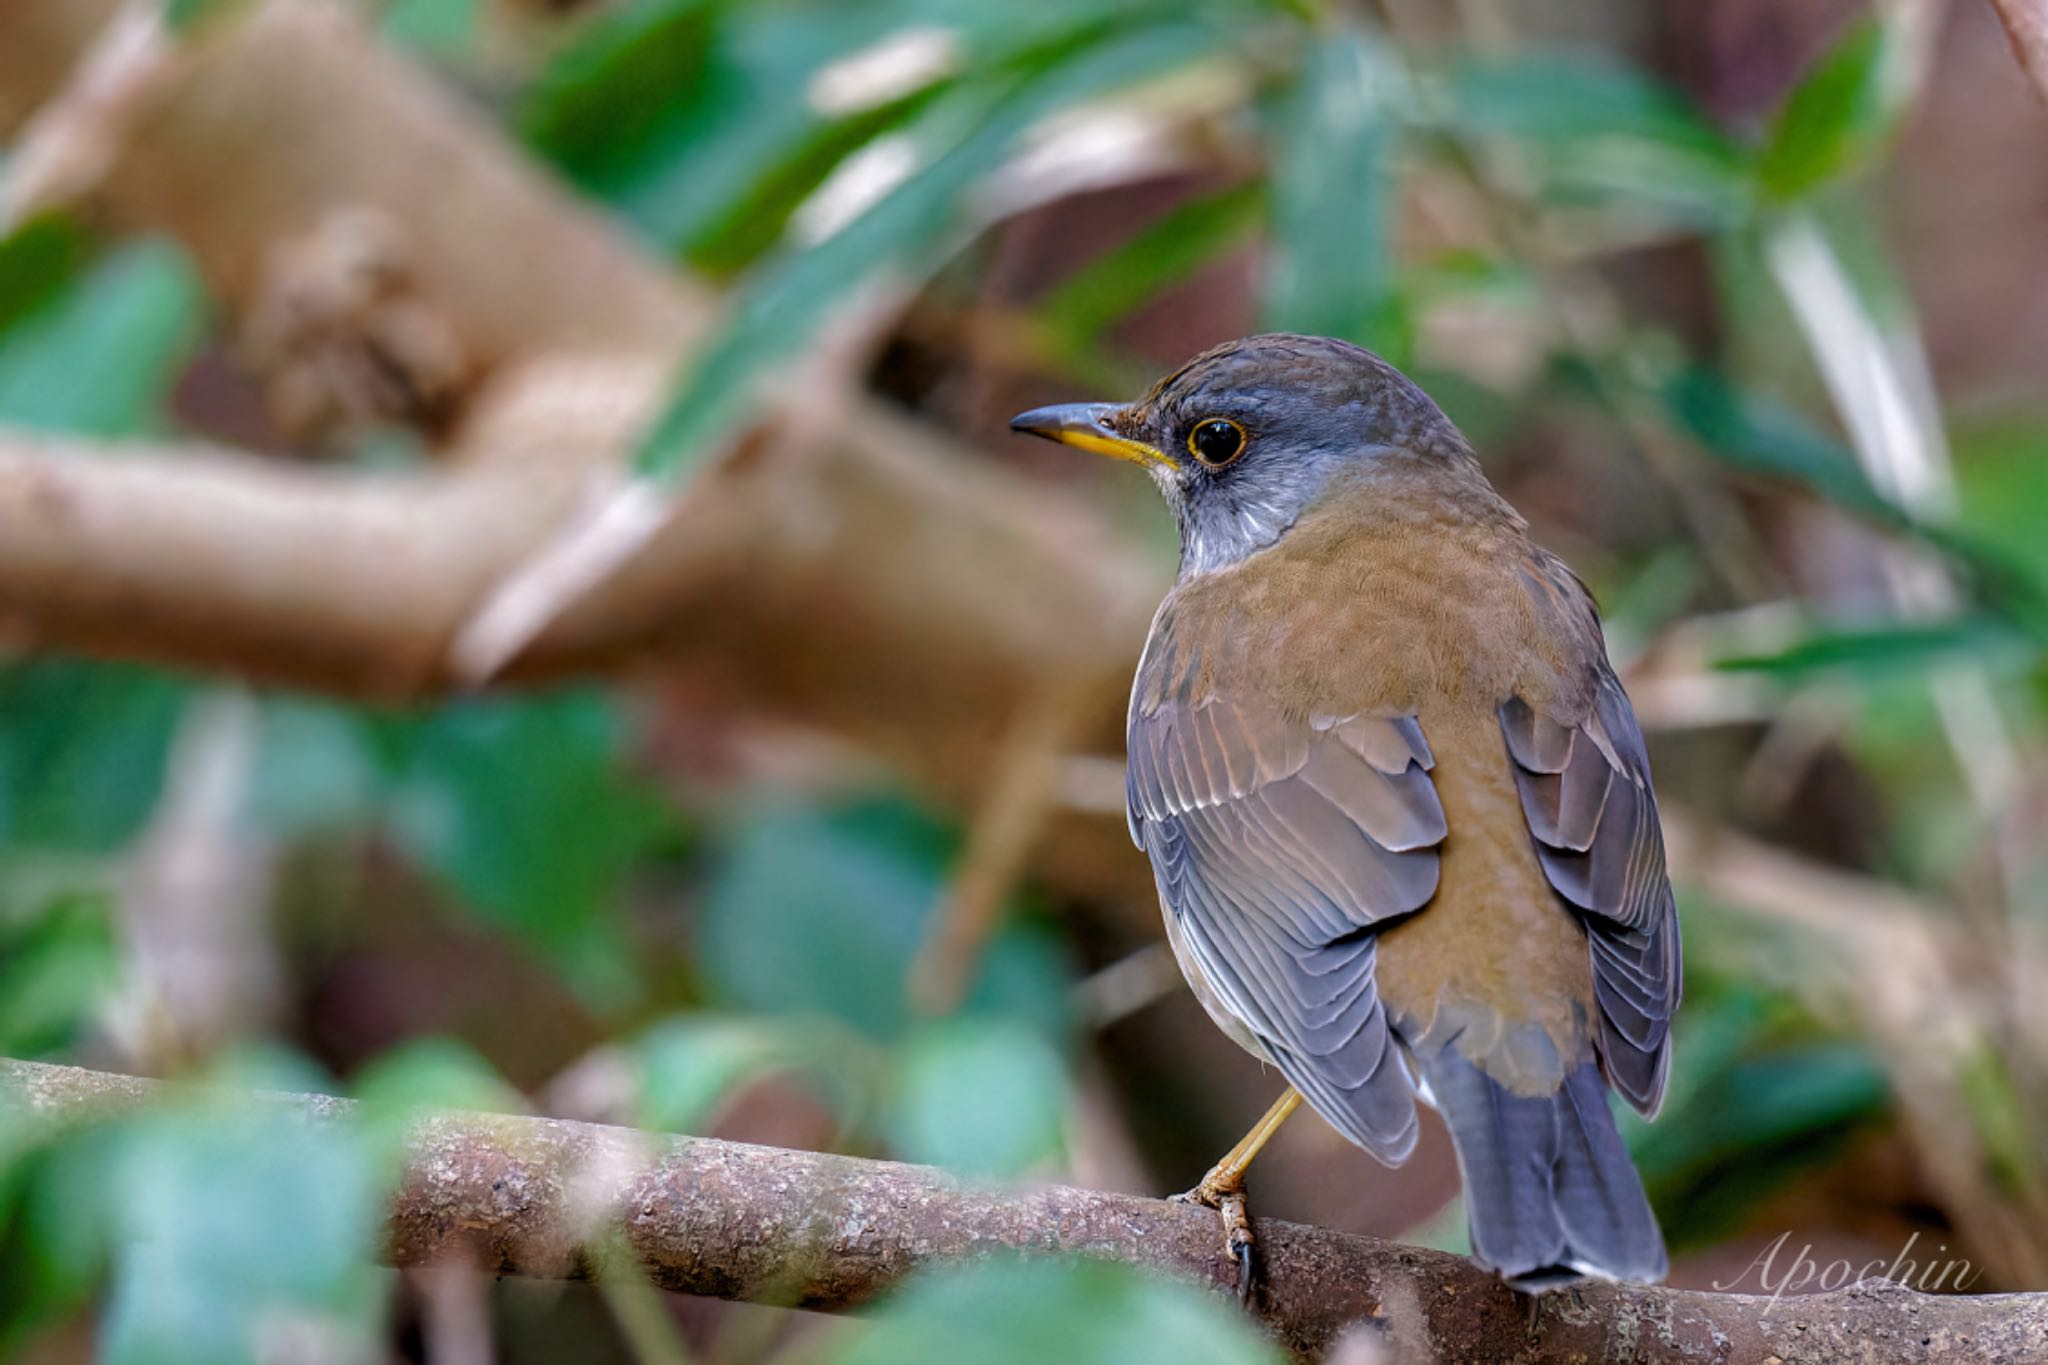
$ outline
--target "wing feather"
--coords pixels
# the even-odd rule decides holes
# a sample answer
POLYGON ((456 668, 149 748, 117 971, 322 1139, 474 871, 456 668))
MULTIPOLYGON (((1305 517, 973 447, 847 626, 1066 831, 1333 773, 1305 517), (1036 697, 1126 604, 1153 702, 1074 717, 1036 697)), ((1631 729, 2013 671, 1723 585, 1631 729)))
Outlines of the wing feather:
POLYGON ((1516 696, 1501 706, 1499 717, 1525 816, 1547 879, 1560 896, 1578 911, 1587 928, 1601 1022, 1599 1051, 1610 1081, 1639 1112, 1654 1113, 1662 1097, 1669 1064, 1669 1032, 1682 990, 1679 933, 1646 749, 1633 713, 1617 679, 1602 664, 1591 712, 1573 724, 1564 723, 1516 696))
POLYGON ((1192 704, 1155 695, 1133 711, 1130 729, 1129 812, 1134 839, 1152 856, 1163 899, 1204 982, 1318 1111, 1354 1140, 1391 1163, 1407 1156, 1417 1133, 1412 1084, 1374 984, 1378 926, 1423 907, 1435 893, 1446 818, 1429 773, 1434 759, 1414 717, 1327 716, 1304 722, 1214 697, 1192 704))

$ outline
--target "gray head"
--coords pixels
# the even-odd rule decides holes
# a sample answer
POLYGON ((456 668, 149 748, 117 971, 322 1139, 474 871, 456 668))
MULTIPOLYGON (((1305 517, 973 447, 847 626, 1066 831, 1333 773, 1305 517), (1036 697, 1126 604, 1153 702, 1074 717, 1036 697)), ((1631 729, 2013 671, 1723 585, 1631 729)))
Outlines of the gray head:
POLYGON ((1180 524, 1184 576, 1226 566, 1276 541, 1339 475, 1393 475, 1420 462, 1472 467, 1470 451, 1454 426, 1415 384, 1371 352, 1336 339, 1269 333, 1233 341, 1209 350, 1155 384, 1144 397, 1130 404, 1082 404, 1039 409, 1012 419, 1013 428, 1141 464, 1154 476, 1180 524))

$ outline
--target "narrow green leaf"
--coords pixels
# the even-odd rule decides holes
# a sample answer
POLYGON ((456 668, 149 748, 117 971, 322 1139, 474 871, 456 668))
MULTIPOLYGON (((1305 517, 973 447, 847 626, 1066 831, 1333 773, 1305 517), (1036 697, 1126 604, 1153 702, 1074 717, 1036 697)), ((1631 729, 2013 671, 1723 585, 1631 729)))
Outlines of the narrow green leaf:
POLYGON ((629 178, 681 103, 702 90, 717 20, 712 0, 641 0, 610 10, 583 28, 539 77, 521 109, 518 122, 529 143, 582 183, 599 186, 629 178))
POLYGON ((1404 102, 1405 79, 1398 63, 1363 31, 1349 27, 1315 44, 1298 86, 1279 116, 1271 194, 1272 256, 1267 275, 1263 319, 1271 328, 1344 337, 1398 355, 1405 347, 1394 284, 1392 239, 1397 188, 1394 169, 1400 131, 1394 110, 1404 102))
POLYGON ((1264 211, 1264 192, 1254 183, 1185 201, 1125 242, 1084 265, 1047 296, 1040 310, 1047 328, 1070 350, 1093 346, 1108 328, 1166 288, 1182 280, 1246 239, 1260 222, 1264 211))
POLYGON ((1887 525, 1902 527, 1909 521, 1906 512, 1875 489, 1848 448, 1805 421, 1795 410, 1762 397, 1741 391, 1711 370, 1696 367, 1679 371, 1659 394, 1677 425, 1695 438, 1710 454, 1737 469, 1796 481, 1833 503, 1887 525))
POLYGON ((1872 627, 1819 630, 1781 651, 1766 655, 1737 656, 1716 661, 1722 669, 1764 673, 1792 680, 1829 670, 1867 675, 1899 672, 1924 673, 1945 660, 1965 658, 1978 663, 1995 662, 2024 666, 2037 656, 2034 646, 2004 621, 1976 616, 1923 624, 1902 623, 1872 627))
POLYGON ((1158 76, 1214 50, 1216 35, 1196 26, 1158 26, 1096 44, 1005 82, 956 88, 915 122, 908 135, 929 159, 865 213, 815 246, 797 250, 764 265, 740 290, 728 324, 702 349, 635 456, 634 468, 642 478, 672 483, 740 426, 759 401, 758 386, 773 366, 792 357, 855 287, 894 272, 914 275, 935 268, 957 226, 962 200, 1002 165, 1018 137, 1050 112, 1126 84, 1133 69, 1158 76))
POLYGON ((1881 1114, 1888 1095, 1885 1076, 1867 1050, 1855 1044, 1814 1039, 1811 1022, 1783 997, 1760 991, 1747 961, 1756 950, 1755 923, 1732 911, 1687 901, 1688 1004, 1681 1020, 1673 1074, 1661 1117, 1653 1123, 1621 1110, 1618 1122, 1674 1247, 1711 1241, 1741 1225, 1746 1215, 1881 1114), (1738 931, 1745 937, 1738 954, 1723 957, 1712 939, 1738 931), (1703 926, 1709 931, 1707 943, 1695 944, 1703 926))
POLYGON ((1986 1163, 1995 1182, 2009 1195, 2029 1200, 2039 1192, 2043 1177, 2022 1082, 2014 1074, 2014 1060, 2002 1052, 1990 1036, 1980 1035, 1957 1069, 1957 1078, 1973 1127, 1984 1148, 1986 1163))
POLYGON ((1587 200, 1622 208, 1653 209, 1683 222, 1709 225, 1739 220, 1751 206, 1751 173, 1748 155, 1720 131, 1682 93, 1630 67, 1584 55, 1540 51, 1522 54, 1472 58, 1451 65, 1440 77, 1442 118, 1449 129, 1462 135, 1512 138, 1529 154, 1544 198, 1569 202, 1587 200))
POLYGON ((782 240, 797 209, 849 155, 923 110, 945 87, 934 85, 848 118, 818 123, 795 136, 722 210, 706 215, 684 242, 685 259, 697 269, 716 275, 730 274, 752 263, 782 240))
POLYGON ((1905 93, 1897 70, 1901 55, 1891 29, 1874 19, 1857 19, 1792 92, 1773 127, 1758 167, 1758 181, 1767 195, 1781 202, 1795 199, 1850 172, 1871 157, 1887 139, 1903 111, 1905 93))
POLYGON ((698 269, 723 274, 750 263, 779 244, 792 211, 850 154, 921 115, 935 98, 959 85, 1000 86, 1089 40, 1163 11, 1157 3, 1131 7, 1113 0, 1044 0, 1023 10, 960 0, 878 0, 856 6, 817 0, 749 5, 711 0, 647 0, 592 22, 543 75, 521 110, 520 124, 536 149, 666 247, 676 248, 698 269), (907 82, 857 107, 836 108, 818 84, 843 64, 858 65, 905 38, 925 42, 927 57, 893 78, 907 82))
POLYGON ((1968 577, 1978 602, 2035 639, 2048 640, 2048 573, 2024 549, 1996 536, 1985 536, 1969 525, 1938 524, 1914 517, 1875 488, 1847 447, 1813 426, 1793 409, 1762 396, 1739 390, 1713 371, 1696 367, 1680 372, 1658 392, 1676 426, 1694 437, 1710 455, 1741 471, 1792 480, 1834 504, 1889 529, 1908 532, 1948 556, 1968 577))

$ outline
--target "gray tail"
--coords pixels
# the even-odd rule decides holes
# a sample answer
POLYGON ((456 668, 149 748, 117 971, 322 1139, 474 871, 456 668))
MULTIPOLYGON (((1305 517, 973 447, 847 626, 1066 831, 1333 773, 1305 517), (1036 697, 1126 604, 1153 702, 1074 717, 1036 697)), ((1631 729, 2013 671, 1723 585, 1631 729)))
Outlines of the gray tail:
POLYGON ((1659 1228, 1608 1106, 1605 1084, 1593 1062, 1584 1063, 1552 1096, 1516 1096, 1451 1046, 1445 1046, 1422 1065, 1433 1099, 1450 1126, 1462 1172, 1474 1256, 1516 1288, 1531 1292, 1571 1283, 1587 1275, 1646 1283, 1663 1280, 1668 1264, 1659 1228))

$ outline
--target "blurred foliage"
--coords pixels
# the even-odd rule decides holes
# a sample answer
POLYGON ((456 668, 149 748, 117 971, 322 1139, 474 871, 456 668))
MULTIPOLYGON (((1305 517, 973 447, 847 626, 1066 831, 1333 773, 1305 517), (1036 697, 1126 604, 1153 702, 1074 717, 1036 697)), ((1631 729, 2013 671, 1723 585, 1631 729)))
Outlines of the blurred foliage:
POLYGON ((841 1328, 823 1353, 830 1365, 892 1365, 896 1362, 971 1359, 991 1365, 1030 1365, 1055 1359, 1075 1365, 1252 1365, 1279 1360, 1279 1354, 1241 1318, 1193 1287, 1152 1279, 1120 1264, 1084 1261, 1066 1263, 993 1261, 929 1276, 904 1287, 866 1322, 841 1328))
MULTIPOLYGON (((1955 602, 1931 617, 1877 602, 1809 604, 1782 637, 1736 644, 1708 659, 1837 716, 1840 745, 1870 785, 1884 871, 1937 890, 1963 884, 1985 841, 1942 740, 1927 678, 1955 666, 1984 670, 2021 742, 2039 736, 2048 627, 2048 419, 2036 410, 1953 421, 1958 508, 1899 505, 1830 410, 1767 259, 1774 232, 1811 222, 1861 295, 1852 301, 1904 351, 1920 346, 1898 263, 1862 217, 1914 92, 1900 35, 1881 18, 1853 21, 1754 128, 1719 123, 1665 77, 1619 53, 1419 44, 1316 5, 1251 0, 621 0, 559 24, 543 59, 499 101, 510 134, 680 266, 730 287, 722 326, 686 369, 637 460, 648 479, 686 479, 847 303, 985 267, 975 244, 1018 208, 1019 162, 1057 123, 1199 91, 1211 173, 1008 311, 1032 365, 1114 390, 1151 370, 1125 325, 1205 269, 1254 253, 1265 323, 1349 337, 1413 366, 1477 438, 1540 419, 1626 433, 1609 472, 1678 506, 1706 495, 1859 519, 1954 578, 1955 602), (1673 240, 1699 247, 1718 298, 1711 346, 1630 309, 1597 266, 1673 240), (1532 352, 1509 376, 1461 364, 1431 325, 1462 308, 1532 352), (1410 223, 1423 178, 1484 230, 1438 247, 1410 223)), ((1091 956, 1038 891, 1015 896, 957 1016, 921 1017, 903 990, 960 846, 959 818, 888 788, 707 795, 656 770, 643 697, 593 689, 390 713, 264 696, 237 828, 278 855, 275 929, 292 972, 332 972, 420 925, 465 936, 422 969, 452 996, 485 942, 531 974, 485 985, 624 1065, 619 1118, 702 1132, 763 1085, 786 1084, 819 1110, 835 1144, 992 1176, 1055 1174, 1066 1160, 1090 1047, 1073 991, 1091 956)), ((374 1120, 349 1135, 180 1104, 124 1122, 58 1132, 0 1125, 0 1356, 95 1306, 103 1355, 118 1361, 272 1359, 372 1342, 394 1313, 388 1280, 363 1269, 402 1116, 423 1105, 520 1108, 521 1045, 458 1012, 434 1035, 357 1054, 298 1019, 280 1018, 271 1050, 190 1060, 196 1075, 362 1095, 374 1120)), ((0 665, 0 1054, 95 1059, 143 982, 122 909, 140 835, 168 801, 179 729, 206 687, 137 668, 8 656, 0 665)), ((1665 1119, 1626 1127, 1675 1247, 1710 1244, 1888 1121, 1891 1073, 1866 1041, 1756 988, 1712 939, 1732 913, 1688 897, 1688 1001, 1665 1119)), ((0 238, 0 422, 109 438, 174 430, 172 391, 218 325, 181 250, 47 217, 0 238)), ((1213 1300, 1111 1265, 986 1264, 911 1284, 874 1314, 787 1354, 830 1361, 1256 1361, 1268 1351, 1213 1300)), ((1752 606, 1722 566, 1750 549, 1666 535, 1631 505, 1588 559, 1617 640, 1752 606)), ((485 66, 491 6, 474 0, 395 0, 375 7, 382 33, 461 74, 485 66)), ((1988 1049, 1965 1087, 2000 1182, 2038 1183, 2038 1143, 2008 1057, 1988 1049)), ((205 3, 174 6, 179 25, 230 17, 205 3)))

